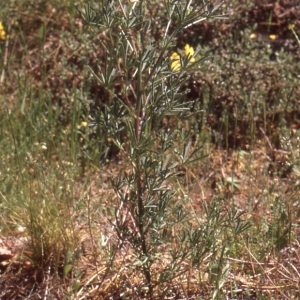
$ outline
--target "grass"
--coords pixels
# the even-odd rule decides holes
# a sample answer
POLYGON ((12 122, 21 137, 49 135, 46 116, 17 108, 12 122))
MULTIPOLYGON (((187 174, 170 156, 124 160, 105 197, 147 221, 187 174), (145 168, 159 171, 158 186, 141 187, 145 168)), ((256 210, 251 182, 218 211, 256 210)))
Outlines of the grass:
MULTIPOLYGON (((25 1, 13 1, 1 13, 0 18, 7 32, 7 39, 0 42, 1 93, 0 100, 0 227, 1 231, 0 250, 11 251, 7 257, 0 252, 1 299, 35 299, 39 297, 66 299, 131 298, 140 299, 148 294, 147 285, 136 265, 135 254, 129 246, 122 247, 114 229, 115 215, 123 212, 111 185, 110 178, 126 167, 125 158, 107 137, 104 131, 86 126, 94 112, 108 104, 107 95, 101 86, 92 78, 87 66, 96 66, 96 59, 101 57, 100 43, 107 38, 88 29, 78 14, 73 1, 25 1), (107 143, 111 148, 106 165, 99 168, 99 161, 103 159, 107 143), (10 287, 17 285, 23 288, 17 291, 10 287)), ((197 100, 194 108, 202 113, 176 125, 176 119, 165 119, 166 124, 192 130, 194 136, 193 147, 202 146, 209 157, 190 167, 181 169, 183 173, 171 184, 177 193, 176 200, 195 215, 199 226, 205 225, 207 220, 213 220, 210 228, 215 248, 206 254, 197 268, 192 268, 188 261, 183 261, 179 268, 186 271, 154 290, 157 299, 162 296, 204 299, 218 298, 297 299, 299 295, 299 181, 300 172, 299 85, 299 47, 292 31, 287 29, 290 23, 298 24, 293 30, 299 37, 299 15, 288 14, 290 7, 286 7, 287 17, 279 18, 270 6, 256 5, 234 0, 228 9, 233 12, 227 20, 212 20, 191 27, 180 36, 173 50, 182 49, 187 42, 195 48, 201 44, 200 55, 210 52, 212 58, 205 68, 196 71, 181 89, 189 89, 188 98, 197 100), (252 224, 234 240, 228 229, 240 230, 235 221, 242 211, 241 219, 252 224), (278 37, 274 42, 267 37, 275 33, 278 37), (257 33, 258 39, 250 39, 252 33, 257 33)), ((162 244, 158 249, 159 263, 152 265, 157 275, 171 260, 162 244)), ((153 14, 153 39, 158 39, 163 25, 155 22, 161 16, 153 14)))

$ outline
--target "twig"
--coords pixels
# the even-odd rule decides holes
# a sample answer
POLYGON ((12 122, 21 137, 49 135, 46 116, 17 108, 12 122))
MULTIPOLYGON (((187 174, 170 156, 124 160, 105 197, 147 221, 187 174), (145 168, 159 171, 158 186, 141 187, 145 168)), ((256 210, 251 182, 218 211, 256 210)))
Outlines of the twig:
POLYGON ((263 134, 271 150, 274 151, 274 150, 271 143, 264 130, 260 127, 259 128, 260 130, 263 134))

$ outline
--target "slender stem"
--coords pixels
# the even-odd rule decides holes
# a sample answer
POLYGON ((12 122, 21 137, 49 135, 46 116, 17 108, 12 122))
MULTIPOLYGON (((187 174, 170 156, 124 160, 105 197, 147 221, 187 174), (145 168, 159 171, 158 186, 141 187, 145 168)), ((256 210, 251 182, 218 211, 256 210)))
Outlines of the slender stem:
MULTIPOLYGON (((137 191, 138 213, 138 227, 140 235, 141 241, 141 246, 144 256, 148 258, 148 254, 145 234, 144 229, 144 205, 143 201, 142 178, 140 162, 140 154, 137 149, 136 160, 136 179, 137 191)), ((141 126, 140 128, 141 120, 142 96, 141 84, 142 80, 142 73, 141 64, 140 64, 138 76, 138 92, 136 110, 135 126, 136 134, 136 141, 138 144, 141 134, 141 126)), ((146 278, 147 282, 149 286, 149 293, 150 299, 153 299, 153 290, 151 280, 151 276, 148 259, 145 266, 143 265, 144 274, 146 278)))
MULTIPOLYGON (((146 238, 144 227, 145 213, 143 199, 143 177, 142 179, 140 160, 141 160, 140 155, 139 149, 136 149, 136 181, 137 193, 138 215, 138 227, 140 235, 140 244, 142 252, 146 259, 146 261, 143 265, 143 270, 145 278, 149 287, 149 298, 152 300, 153 298, 153 289, 151 280, 151 276, 149 259, 146 238)), ((141 131, 142 111, 142 104, 144 91, 143 86, 143 72, 141 50, 142 48, 142 54, 144 49, 144 39, 142 36, 142 28, 140 28, 140 42, 138 46, 138 55, 140 60, 138 70, 137 76, 137 80, 136 97, 137 95, 136 104, 135 129, 136 144, 138 144, 142 135, 141 131)), ((143 6, 144 6, 143 0, 141 0, 140 5, 140 15, 144 16, 143 6)), ((143 24, 143 22, 140 23, 143 24)))
MULTIPOLYGON (((141 176, 140 167, 139 156, 137 156, 136 164, 137 170, 136 168, 137 183, 137 187, 138 209, 138 227, 140 235, 141 241, 141 246, 144 256, 148 258, 148 253, 145 234, 144 229, 144 206, 142 194, 142 180, 141 176)), ((152 299, 152 294, 153 294, 152 290, 151 275, 149 268, 149 263, 147 259, 146 265, 143 266, 144 274, 149 285, 150 299, 152 299)))

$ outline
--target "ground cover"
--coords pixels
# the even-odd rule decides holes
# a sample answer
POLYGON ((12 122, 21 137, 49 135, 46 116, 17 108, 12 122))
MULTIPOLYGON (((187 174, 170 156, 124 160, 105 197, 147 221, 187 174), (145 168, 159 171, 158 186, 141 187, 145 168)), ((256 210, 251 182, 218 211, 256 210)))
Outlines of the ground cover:
MULTIPOLYGON (((126 210, 119 203, 110 181, 111 177, 128 168, 126 159, 105 132, 90 126, 94 112, 109 105, 106 91, 93 77, 87 66, 96 67, 96 60, 102 58, 101 43, 107 36, 87 27, 72 1, 8 1, 0 16, 6 35, 0 34, 1 65, 0 184, 1 236, 0 241, 1 299, 140 299, 149 297, 147 282, 137 264, 136 255, 129 244, 120 246, 120 238, 116 231, 116 217, 126 210), (110 145, 110 150, 105 157, 106 145, 110 145)), ((188 74, 192 76, 181 87, 182 92, 188 89, 187 99, 195 100, 192 110, 202 112, 181 122, 171 117, 162 121, 171 128, 193 130, 193 147, 199 146, 208 157, 188 167, 179 166, 181 173, 169 182, 176 193, 173 201, 196 216, 190 225, 210 229, 213 247, 203 257, 197 268, 184 259, 173 279, 154 287, 154 297, 173 299, 295 299, 299 296, 299 256, 300 132, 299 45, 297 41, 300 26, 299 7, 296 1, 264 1, 249 3, 245 1, 233 1, 220 9, 230 14, 228 20, 210 20, 189 27, 177 40, 174 51, 181 52, 187 43, 195 48, 200 44, 199 57, 209 54, 210 58, 204 67, 188 74), (235 240, 227 228, 238 230, 248 223, 235 240)), ((162 268, 170 263, 166 245, 156 246, 159 259, 152 267, 153 274, 160 274, 162 268)), ((158 23, 161 17, 157 9, 157 3, 153 3, 152 14, 154 41, 158 39, 166 25, 158 23)), ((117 84, 113 89, 122 95, 117 84)), ((129 137, 121 136, 125 144, 129 137)))

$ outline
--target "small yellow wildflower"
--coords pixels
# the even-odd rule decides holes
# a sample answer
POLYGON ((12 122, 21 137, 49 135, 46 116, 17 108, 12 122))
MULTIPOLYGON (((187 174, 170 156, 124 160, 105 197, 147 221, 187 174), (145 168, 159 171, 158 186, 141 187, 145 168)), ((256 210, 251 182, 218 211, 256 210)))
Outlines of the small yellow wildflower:
POLYGON ((6 39, 6 33, 2 22, 0 20, 0 41, 1 39, 4 40, 6 39))
MULTIPOLYGON (((180 55, 176 52, 172 52, 174 53, 170 56, 171 64, 171 69, 176 72, 177 70, 178 72, 181 68, 181 66, 180 55)), ((191 58, 194 54, 194 48, 192 47, 188 44, 186 44, 184 48, 184 52, 186 57, 190 59, 190 62, 195 62, 195 58, 191 58)))
MULTIPOLYGON (((184 48, 185 54, 187 57, 188 58, 192 57, 194 54, 194 49, 192 46, 191 48, 189 44, 186 44, 184 48)), ((194 62, 195 62, 195 58, 193 58, 189 61, 194 62)))
POLYGON ((254 39, 258 37, 257 36, 255 33, 253 33, 250 35, 250 39, 254 39))
POLYGON ((269 38, 272 40, 276 40, 277 38, 277 36, 273 34, 274 35, 269 35, 269 38))
POLYGON ((175 71, 175 72, 180 70, 181 68, 180 56, 179 55, 177 52, 175 52, 171 55, 170 60, 172 61, 171 66, 171 70, 175 71))
POLYGON ((178 53, 177 52, 173 52, 173 53, 170 58, 172 60, 180 60, 180 57, 178 53))
POLYGON ((19 22, 13 19, 11 22, 11 25, 14 26, 18 26, 19 24, 19 22))
POLYGON ((83 127, 87 127, 88 123, 84 121, 82 121, 81 124, 83 127))
POLYGON ((289 24, 288 27, 289 30, 291 30, 295 28, 295 24, 289 24))

